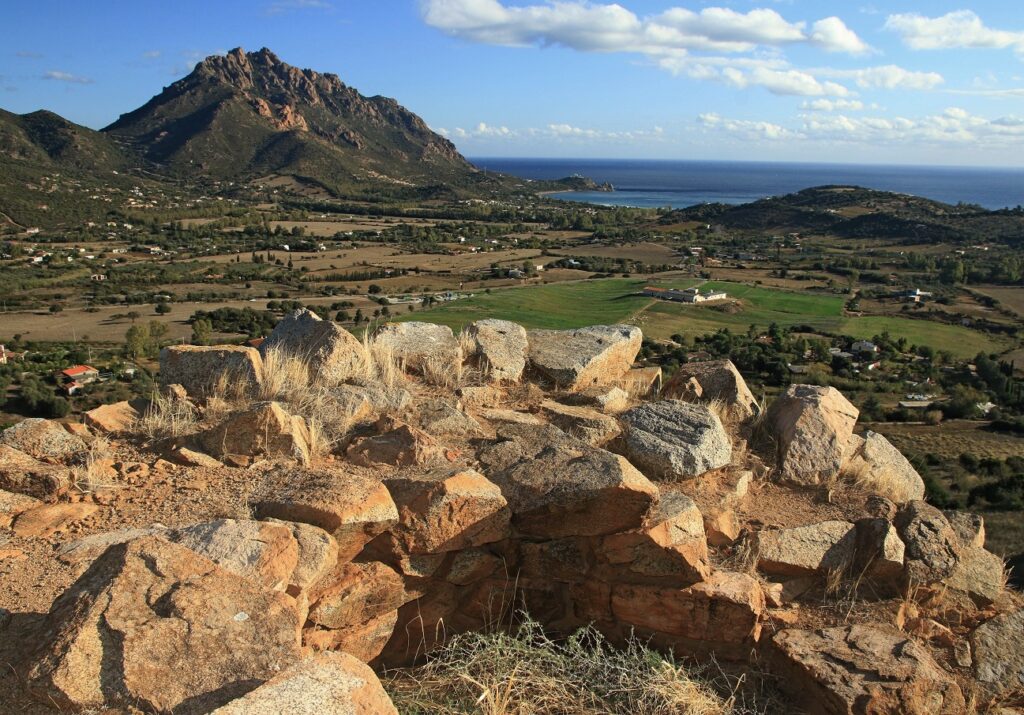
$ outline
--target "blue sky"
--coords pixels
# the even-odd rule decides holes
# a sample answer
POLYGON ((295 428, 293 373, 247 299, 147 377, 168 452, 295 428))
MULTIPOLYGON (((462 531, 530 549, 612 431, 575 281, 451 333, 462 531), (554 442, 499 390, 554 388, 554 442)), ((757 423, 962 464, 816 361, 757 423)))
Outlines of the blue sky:
POLYGON ((0 107, 19 113, 45 108, 97 129, 138 106, 185 73, 202 57, 240 46, 252 51, 266 45, 290 64, 336 73, 363 93, 393 96, 452 139, 467 156, 633 157, 1018 166, 1024 163, 1024 17, 1015 3, 997 0, 908 2, 805 0, 666 1, 486 0, 314 0, 75 2, 5 2, 0 9, 0 107))

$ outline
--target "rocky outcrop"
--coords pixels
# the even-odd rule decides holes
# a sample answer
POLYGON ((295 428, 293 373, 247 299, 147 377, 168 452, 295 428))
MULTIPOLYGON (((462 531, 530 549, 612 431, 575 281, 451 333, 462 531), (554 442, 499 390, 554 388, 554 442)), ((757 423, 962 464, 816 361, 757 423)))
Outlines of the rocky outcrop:
POLYGON ((528 349, 527 332, 523 327, 510 321, 491 319, 487 319, 471 323, 465 330, 473 345, 473 356, 481 361, 481 366, 489 379, 494 381, 515 383, 519 381, 525 368, 528 349))
POLYGON ((836 388, 826 388, 808 385, 792 385, 770 407, 767 418, 775 433, 779 448, 780 476, 782 480, 796 485, 807 486, 827 482, 837 477, 844 463, 846 452, 859 412, 836 388))
POLYGON ((618 380, 630 369, 640 349, 642 336, 639 328, 623 325, 597 326, 572 330, 533 330, 528 332, 529 348, 529 361, 532 367, 557 385, 569 391, 579 391, 592 386, 612 384, 618 380))
POLYGON ((717 401, 721 403, 731 420, 739 422, 751 417, 757 412, 757 403, 742 376, 730 359, 687 363, 680 366, 662 391, 663 397, 674 398, 683 398, 689 401, 717 401), (691 381, 696 381, 700 394, 695 394, 691 381))
POLYGON ((180 385, 193 397, 211 396, 225 384, 230 390, 250 394, 263 382, 263 369, 261 356, 257 349, 243 346, 208 346, 178 345, 165 348, 160 352, 160 381, 162 385, 180 385))
POLYGON ((1011 693, 1024 694, 1024 643, 1021 639, 1021 635, 1024 631, 1024 608, 1012 612, 999 615, 987 621, 974 630, 970 637, 973 657, 973 669, 976 677, 990 694, 1011 693))
POLYGON ((299 309, 284 317, 259 347, 260 354, 266 359, 268 353, 275 352, 284 357, 295 357, 305 362, 321 384, 331 385, 343 383, 360 371, 366 358, 362 344, 349 332, 332 321, 324 320, 308 309, 299 309))
POLYGON ((755 547, 758 568, 765 573, 788 576, 823 574, 831 572, 843 573, 853 564, 856 545, 856 532, 853 524, 842 521, 828 521, 806 526, 785 529, 763 530, 757 533, 755 547))
MULTIPOLYGON (((71 473, 66 467, 43 462, 18 449, 0 443, 0 488, 9 491, 45 500, 54 500, 67 492, 71 484, 71 473)), ((25 444, 25 440, 11 439, 12 442, 25 444)))
POLYGON ((911 712, 957 715, 966 712, 965 696, 952 677, 939 666, 924 647, 901 634, 883 626, 856 625, 815 631, 792 629, 783 630, 772 639, 775 650, 774 667, 780 678, 779 683, 810 715, 846 713, 872 713, 895 715, 911 712))
POLYGON ((952 574, 958 563, 960 549, 958 537, 943 514, 937 509, 922 501, 913 501, 908 503, 897 513, 894 523, 898 533, 906 548, 906 577, 910 583, 919 585, 937 582, 952 574))
POLYGON ((156 537, 146 537, 109 548, 54 604, 46 618, 38 651, 26 674, 39 696, 60 706, 77 709, 121 705, 162 712, 203 713, 247 693, 298 658, 298 615, 292 599, 232 573, 184 547, 156 537))
POLYGON ((600 446, 605 444, 622 432, 617 420, 612 417, 592 409, 564 404, 551 400, 545 400, 540 406, 542 412, 551 423, 569 434, 595 446, 600 446))
POLYGON ((264 402, 232 415, 220 425, 199 436, 198 441, 206 451, 218 456, 231 455, 281 457, 291 457, 304 464, 310 462, 310 434, 304 419, 300 416, 289 414, 281 403, 275 402, 264 402))
POLYGON ((123 401, 117 403, 102 405, 85 413, 83 417, 83 422, 90 427, 100 433, 109 434, 125 433, 133 430, 143 413, 131 402, 123 401))
POLYGON ((392 418, 382 418, 377 425, 378 434, 359 437, 353 440, 346 450, 346 456, 355 464, 369 467, 374 465, 411 466, 427 464, 440 457, 441 448, 437 441, 421 430, 392 418))
POLYGON ((668 480, 688 479, 727 465, 731 461, 732 449, 730 439, 719 418, 705 406, 689 404, 678 400, 664 400, 644 404, 621 415, 625 430, 624 441, 627 455, 632 462, 652 476, 668 480))

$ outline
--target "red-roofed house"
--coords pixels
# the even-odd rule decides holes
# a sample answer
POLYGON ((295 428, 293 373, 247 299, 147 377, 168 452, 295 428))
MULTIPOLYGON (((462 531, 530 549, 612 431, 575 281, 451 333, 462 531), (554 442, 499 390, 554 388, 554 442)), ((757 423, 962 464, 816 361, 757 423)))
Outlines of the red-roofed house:
POLYGON ((99 378, 99 371, 91 366, 85 365, 76 365, 60 372, 66 381, 77 382, 83 385, 96 380, 99 378))

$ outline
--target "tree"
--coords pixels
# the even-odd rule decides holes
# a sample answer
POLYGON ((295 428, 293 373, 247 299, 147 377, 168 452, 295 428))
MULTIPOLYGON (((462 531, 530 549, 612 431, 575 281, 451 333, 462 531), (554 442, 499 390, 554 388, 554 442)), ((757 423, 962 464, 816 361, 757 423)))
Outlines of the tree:
POLYGON ((213 330, 212 323, 206 319, 196 319, 192 325, 192 335, 191 342, 196 345, 209 345, 213 330))
POLYGON ((56 303, 49 306, 49 313, 54 314, 60 313, 63 309, 61 305, 56 303))
POLYGON ((164 302, 156 303, 155 309, 155 313, 159 315, 165 315, 171 312, 171 307, 168 303, 164 302))
POLYGON ((137 319, 141 317, 141 314, 138 312, 133 310, 126 313, 126 317, 128 317, 134 324, 137 319))

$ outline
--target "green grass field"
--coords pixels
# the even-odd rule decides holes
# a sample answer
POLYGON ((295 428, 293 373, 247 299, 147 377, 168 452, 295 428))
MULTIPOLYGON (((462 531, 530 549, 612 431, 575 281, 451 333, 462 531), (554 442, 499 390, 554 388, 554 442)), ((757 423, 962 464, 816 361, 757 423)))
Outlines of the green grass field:
POLYGON ((694 338, 726 327, 735 332, 746 332, 751 323, 765 330, 772 322, 784 327, 807 325, 819 330, 867 339, 887 331, 894 336, 907 338, 910 343, 929 345, 963 358, 972 357, 980 351, 1000 352, 1013 346, 1010 342, 961 326, 893 316, 848 317, 843 315, 844 297, 810 292, 804 293, 725 282, 678 281, 664 285, 683 288, 699 284, 704 288, 724 290, 740 304, 692 305, 655 300, 639 295, 645 282, 631 279, 596 279, 587 281, 497 290, 429 309, 401 316, 400 320, 424 320, 448 325, 457 330, 474 320, 493 318, 512 320, 530 328, 564 329, 589 325, 629 322, 640 326, 649 337, 663 339, 678 333, 694 338))

